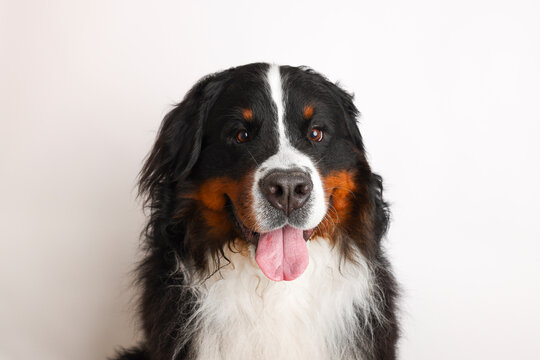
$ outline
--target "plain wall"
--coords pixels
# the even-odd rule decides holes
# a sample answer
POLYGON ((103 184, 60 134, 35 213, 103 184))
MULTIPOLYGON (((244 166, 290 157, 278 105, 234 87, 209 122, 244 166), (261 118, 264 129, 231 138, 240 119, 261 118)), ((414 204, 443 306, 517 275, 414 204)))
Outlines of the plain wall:
POLYGON ((540 245, 539 208, 540 196, 540 3, 536 1, 333 1, 196 1, 10 1, 0 3, 0 359, 83 360, 105 359, 119 345, 134 345, 138 337, 131 272, 139 255, 137 249, 144 220, 136 194, 136 178, 145 154, 149 151, 162 118, 200 76, 228 67, 258 61, 311 66, 356 94, 356 103, 363 114, 360 125, 374 170, 383 175, 394 218, 385 244, 403 290, 400 359, 540 359, 540 245))

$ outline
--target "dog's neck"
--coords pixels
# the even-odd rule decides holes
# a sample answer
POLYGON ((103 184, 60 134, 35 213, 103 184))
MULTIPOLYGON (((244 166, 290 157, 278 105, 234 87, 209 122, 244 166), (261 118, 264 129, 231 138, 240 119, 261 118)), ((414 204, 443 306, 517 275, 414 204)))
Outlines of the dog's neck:
POLYGON ((337 250, 332 248, 327 240, 317 237, 309 242, 309 265, 304 274, 294 281, 274 282, 265 277, 255 262, 252 248, 251 253, 227 251, 225 255, 230 261, 208 278, 193 280, 189 287, 197 294, 197 309, 185 330, 195 337, 197 359, 326 359, 330 358, 351 359, 362 359, 362 348, 370 347, 368 343, 357 345, 359 322, 365 322, 359 327, 364 330, 363 338, 370 339, 371 333, 370 319, 379 315, 376 289, 373 285, 371 268, 367 260, 358 252, 355 263, 342 261, 337 250))

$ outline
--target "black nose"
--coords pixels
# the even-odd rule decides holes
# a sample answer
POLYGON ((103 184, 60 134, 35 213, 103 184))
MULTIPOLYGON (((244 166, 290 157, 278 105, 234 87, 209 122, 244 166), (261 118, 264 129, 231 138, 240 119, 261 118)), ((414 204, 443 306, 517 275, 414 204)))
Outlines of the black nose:
POLYGON ((309 197, 313 187, 310 177, 307 173, 296 170, 277 170, 270 173, 260 180, 259 184, 262 191, 266 198, 275 208, 283 210, 288 217, 292 211, 301 208, 309 197))

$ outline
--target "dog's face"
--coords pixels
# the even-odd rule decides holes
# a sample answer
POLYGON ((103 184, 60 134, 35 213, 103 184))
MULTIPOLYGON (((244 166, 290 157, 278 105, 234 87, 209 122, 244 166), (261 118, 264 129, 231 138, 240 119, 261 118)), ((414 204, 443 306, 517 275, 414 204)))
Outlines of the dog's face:
POLYGON ((384 231, 385 223, 377 224, 378 180, 371 172, 365 158, 361 137, 356 126, 357 111, 350 96, 318 74, 302 68, 271 66, 267 64, 252 64, 222 72, 201 80, 178 106, 165 119, 154 148, 143 170, 141 182, 142 190, 149 192, 152 207, 161 211, 154 211, 150 229, 154 234, 160 220, 179 236, 177 246, 197 264, 204 267, 209 254, 219 257, 225 246, 234 243, 236 249, 255 247, 255 258, 263 273, 272 280, 293 280, 302 274, 308 264, 308 241, 317 236, 340 245, 345 256, 349 247, 355 245, 369 252, 370 234, 384 231))

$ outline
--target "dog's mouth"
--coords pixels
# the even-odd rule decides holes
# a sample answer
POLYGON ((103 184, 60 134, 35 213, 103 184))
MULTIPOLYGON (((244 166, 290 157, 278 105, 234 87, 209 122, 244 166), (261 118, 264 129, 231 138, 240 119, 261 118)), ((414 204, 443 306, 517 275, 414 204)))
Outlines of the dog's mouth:
MULTIPOLYGON (((257 246, 260 238, 261 233, 251 230, 243 224, 243 223, 238 217, 233 209, 233 213, 235 221, 235 224, 237 228, 247 242, 257 246)), ((315 230, 313 227, 313 229, 303 230, 302 234, 304 241, 309 241, 315 230)), ((283 228, 289 225, 285 225, 283 228)))
POLYGON ((299 277, 307 268, 309 261, 307 242, 313 234, 314 229, 304 230, 296 228, 287 224, 279 228, 266 232, 256 232, 245 226, 238 216, 233 205, 229 199, 231 212, 238 230, 246 241, 255 245, 256 249, 255 260, 264 274, 270 279, 274 281, 290 281, 299 277))

